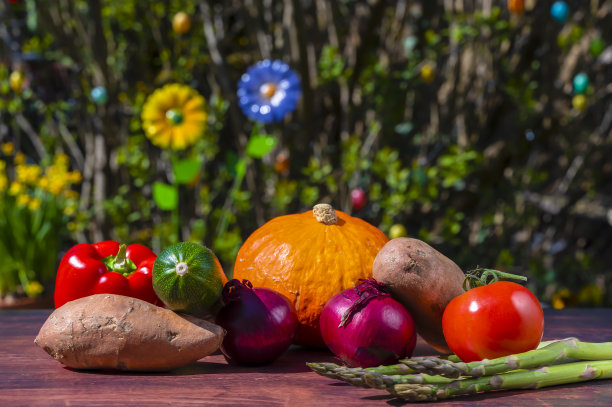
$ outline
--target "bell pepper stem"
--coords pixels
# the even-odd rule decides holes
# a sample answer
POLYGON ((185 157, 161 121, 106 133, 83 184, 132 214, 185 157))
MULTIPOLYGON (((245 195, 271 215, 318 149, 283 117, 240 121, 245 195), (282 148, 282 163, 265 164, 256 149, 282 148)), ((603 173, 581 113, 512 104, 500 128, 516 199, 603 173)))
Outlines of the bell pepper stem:
POLYGON ((113 266, 114 271, 125 271, 126 267, 126 252, 127 246, 124 244, 120 244, 118 252, 116 256, 115 255, 115 260, 113 266))
POLYGON ((128 276, 137 269, 137 268, 133 261, 127 258, 126 250, 127 248, 126 244, 121 244, 117 253, 115 256, 109 256, 101 260, 107 267, 111 271, 120 273, 127 277, 128 276))

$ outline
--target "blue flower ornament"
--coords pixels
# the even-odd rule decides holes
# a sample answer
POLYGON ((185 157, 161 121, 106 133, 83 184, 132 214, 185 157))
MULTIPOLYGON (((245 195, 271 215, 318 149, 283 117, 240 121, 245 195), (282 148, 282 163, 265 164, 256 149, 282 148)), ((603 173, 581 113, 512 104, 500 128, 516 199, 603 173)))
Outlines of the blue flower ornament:
POLYGON ((247 72, 243 74, 238 84, 238 90, 237 94, 239 105, 245 115, 255 121, 263 123, 279 122, 288 114, 295 110, 301 95, 300 77, 285 63, 279 60, 272 61, 265 59, 248 68, 247 72))

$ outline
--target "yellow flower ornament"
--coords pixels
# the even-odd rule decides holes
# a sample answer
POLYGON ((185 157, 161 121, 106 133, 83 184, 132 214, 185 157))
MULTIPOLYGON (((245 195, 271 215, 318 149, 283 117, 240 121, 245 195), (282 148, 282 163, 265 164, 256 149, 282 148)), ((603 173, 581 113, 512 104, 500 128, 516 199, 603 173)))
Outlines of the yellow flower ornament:
POLYGON ((141 118, 144 132, 153 144, 161 148, 168 148, 174 150, 181 150, 191 146, 201 137, 207 125, 208 116, 205 109, 205 99, 195 90, 188 86, 179 84, 169 84, 153 92, 147 99, 144 105, 141 118))

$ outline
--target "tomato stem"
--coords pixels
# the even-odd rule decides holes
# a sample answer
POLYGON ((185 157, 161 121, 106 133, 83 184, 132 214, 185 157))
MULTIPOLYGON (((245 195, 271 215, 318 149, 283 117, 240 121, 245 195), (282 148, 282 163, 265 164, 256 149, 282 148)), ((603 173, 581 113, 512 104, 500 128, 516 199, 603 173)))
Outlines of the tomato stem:
POLYGON ((504 272, 497 270, 485 268, 477 268, 467 272, 463 284, 464 291, 474 288, 487 285, 502 280, 514 280, 527 281, 527 277, 504 272))

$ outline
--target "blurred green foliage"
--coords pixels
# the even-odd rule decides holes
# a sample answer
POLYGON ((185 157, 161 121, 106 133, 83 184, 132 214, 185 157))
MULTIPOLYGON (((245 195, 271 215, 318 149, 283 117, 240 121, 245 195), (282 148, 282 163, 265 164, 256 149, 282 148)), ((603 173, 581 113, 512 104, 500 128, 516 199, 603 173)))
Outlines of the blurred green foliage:
MULTIPOLYGON (((610 9, 575 2, 571 20, 562 27, 550 19, 548 2, 539 2, 519 16, 484 1, 446 2, 294 2, 292 7, 280 1, 262 9, 239 1, 216 2, 109 0, 46 3, 30 1, 1 5, 2 22, 13 42, 2 45, 5 64, 0 70, 1 141, 11 141, 34 162, 45 163, 61 152, 69 154, 73 168, 83 173, 79 214, 72 222, 71 242, 107 239, 144 243, 158 250, 180 240, 193 240, 213 247, 229 275, 240 244, 256 227, 275 216, 305 210, 322 201, 369 221, 388 233, 393 224, 403 224, 411 235, 433 244, 467 270, 478 266, 497 267, 528 275, 530 289, 553 306, 612 304, 609 244, 612 164, 604 158, 610 151, 611 57, 610 9), (140 116, 146 97, 162 85, 174 82, 188 84, 207 98, 208 127, 196 145, 179 153, 157 149, 144 135, 140 116), (249 122, 237 108, 236 83, 248 66, 266 57, 286 60, 302 77, 303 94, 300 108, 282 123, 266 126, 249 122), (584 71, 590 80, 585 111, 571 107, 572 77, 584 71), (180 10, 191 16, 191 30, 183 35, 172 31, 172 16, 180 10), (359 187, 368 192, 366 208, 353 212, 349 191, 359 187), (89 94, 95 86, 107 88, 109 103, 96 106, 89 94), (11 88, 8 74, 20 70, 26 78, 18 92, 11 88)), ((41 281, 50 288, 52 271, 46 265, 41 281)), ((71 243, 52 249, 59 256, 71 243)))
POLYGON ((27 163, 24 154, 14 151, 14 145, 11 141, 1 144, 0 161, 0 228, 3 232, 0 236, 0 257, 3 261, 0 265, 0 297, 16 293, 25 294, 30 297, 36 297, 43 293, 44 284, 54 279, 58 251, 66 244, 70 230, 75 231, 74 220, 78 218, 77 208, 79 203, 79 194, 70 188, 81 180, 81 173, 67 171, 68 157, 62 154, 55 157, 54 161, 42 166, 27 163))

